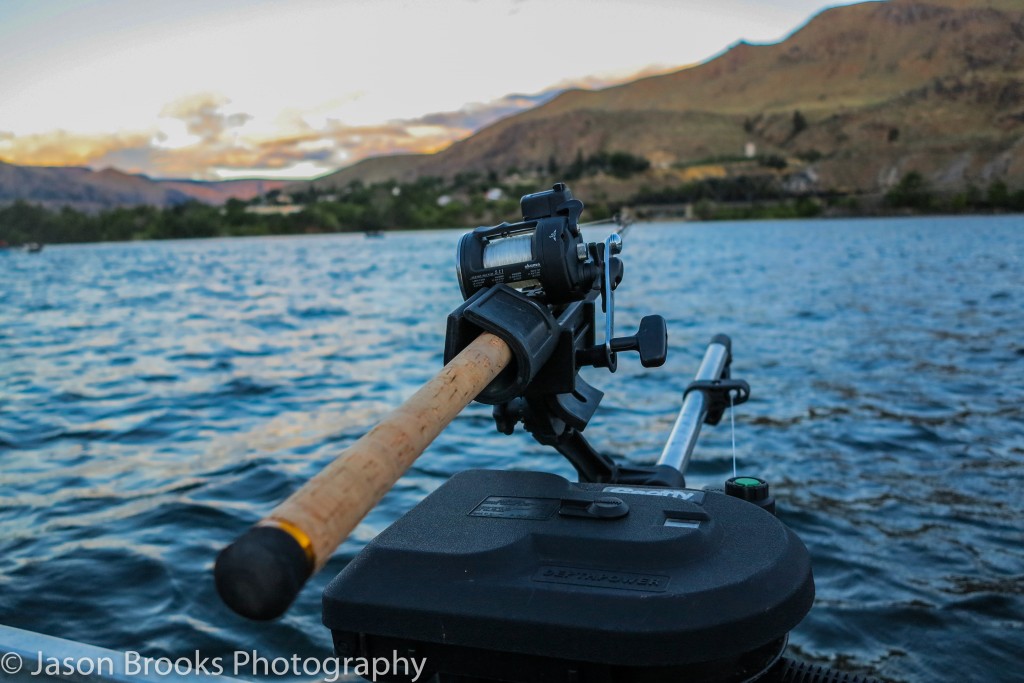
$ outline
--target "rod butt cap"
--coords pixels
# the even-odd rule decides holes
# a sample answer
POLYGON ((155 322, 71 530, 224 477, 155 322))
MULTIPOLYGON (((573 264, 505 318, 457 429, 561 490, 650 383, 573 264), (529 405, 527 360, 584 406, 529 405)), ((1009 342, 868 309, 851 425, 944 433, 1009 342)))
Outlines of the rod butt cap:
POLYGON ((252 528, 219 553, 215 563, 214 574, 217 591, 224 602, 235 612, 250 619, 263 621, 274 619, 282 615, 295 599, 312 572, 307 554, 299 542, 287 532, 276 527, 258 526, 252 528))

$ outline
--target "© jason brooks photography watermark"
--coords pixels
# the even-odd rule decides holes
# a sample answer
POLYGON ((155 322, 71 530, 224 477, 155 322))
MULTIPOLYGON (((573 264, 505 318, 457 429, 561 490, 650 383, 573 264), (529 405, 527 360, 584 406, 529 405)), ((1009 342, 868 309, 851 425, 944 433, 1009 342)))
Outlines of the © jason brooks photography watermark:
POLYGON ((236 651, 227 656, 205 656, 196 650, 192 655, 175 658, 148 658, 135 651, 129 651, 112 656, 82 657, 56 657, 39 651, 31 656, 23 656, 17 653, 0 654, 0 671, 9 676, 50 676, 107 677, 119 674, 130 676, 217 676, 261 678, 315 676, 326 683, 332 683, 353 675, 375 680, 383 676, 396 675, 409 676, 414 683, 419 680, 426 666, 426 660, 401 656, 396 652, 390 657, 331 657, 327 658, 303 657, 299 655, 268 657, 253 651, 236 651))

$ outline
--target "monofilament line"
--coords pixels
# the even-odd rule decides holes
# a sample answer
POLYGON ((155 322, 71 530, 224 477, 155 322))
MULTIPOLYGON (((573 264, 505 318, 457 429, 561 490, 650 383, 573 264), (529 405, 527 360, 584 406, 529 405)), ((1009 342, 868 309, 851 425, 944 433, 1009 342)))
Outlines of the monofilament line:
POLYGON ((730 416, 732 439, 733 478, 737 478, 737 463, 736 448, 735 429, 734 406, 734 399, 733 392, 729 391, 728 393, 730 401, 730 416))
POLYGON ((483 268, 496 268, 504 266, 532 261, 534 257, 532 245, 533 235, 523 235, 500 239, 491 242, 484 247, 483 254, 483 268))

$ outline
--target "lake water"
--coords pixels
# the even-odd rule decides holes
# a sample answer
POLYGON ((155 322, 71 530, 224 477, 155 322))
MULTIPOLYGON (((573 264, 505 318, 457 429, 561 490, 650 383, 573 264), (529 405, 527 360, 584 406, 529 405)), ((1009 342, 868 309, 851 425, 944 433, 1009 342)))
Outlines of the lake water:
MULTIPOLYGON (((471 467, 549 470, 571 476, 569 465, 520 431, 508 438, 495 432, 488 407, 472 405, 433 445, 306 589, 285 618, 270 624, 250 623, 232 614, 216 597, 210 572, 215 554, 434 374, 441 364, 445 315, 460 303, 452 259, 460 230, 388 234, 383 240, 350 235, 46 247, 42 254, 0 253, 0 623, 156 657, 255 649, 268 656, 327 656, 330 636, 320 624, 320 594, 324 586, 372 537, 454 473, 471 467)), ((1019 680, 1024 629, 1024 431, 1024 217, 1004 217, 637 225, 625 236, 625 280, 617 295, 619 331, 633 330, 643 314, 660 313, 669 321, 670 355, 664 368, 647 370, 624 356, 618 373, 585 373, 607 396, 587 435, 602 449, 641 464, 655 461, 708 340, 720 331, 734 338, 734 374, 751 382, 752 400, 735 411, 739 471, 770 480, 784 521, 803 539, 813 556, 818 600, 791 637, 791 655, 903 681, 1019 680)), ((732 471, 730 431, 727 422, 704 431, 687 478, 692 486, 718 486, 732 471)))

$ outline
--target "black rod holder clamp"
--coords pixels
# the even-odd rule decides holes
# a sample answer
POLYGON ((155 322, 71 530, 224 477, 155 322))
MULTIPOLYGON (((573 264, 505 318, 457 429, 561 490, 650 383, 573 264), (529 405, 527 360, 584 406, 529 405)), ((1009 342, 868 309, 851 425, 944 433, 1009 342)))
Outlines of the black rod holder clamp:
POLYGON ((447 364, 453 358, 482 332, 490 332, 505 341, 511 349, 513 361, 475 400, 488 404, 500 404, 522 395, 555 350, 558 340, 559 325, 547 307, 539 304, 524 294, 504 284, 499 284, 486 289, 479 290, 448 316, 444 360, 447 364))
POLYGON ((731 406, 739 405, 747 401, 750 395, 750 386, 746 381, 737 379, 718 379, 714 380, 696 380, 690 383, 684 392, 684 399, 692 391, 699 391, 704 394, 707 406, 707 410, 704 422, 710 425, 717 425, 721 419, 725 410, 731 406))

